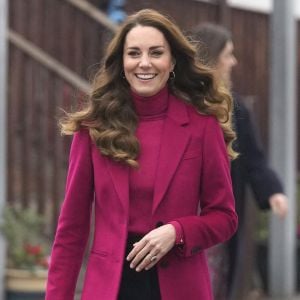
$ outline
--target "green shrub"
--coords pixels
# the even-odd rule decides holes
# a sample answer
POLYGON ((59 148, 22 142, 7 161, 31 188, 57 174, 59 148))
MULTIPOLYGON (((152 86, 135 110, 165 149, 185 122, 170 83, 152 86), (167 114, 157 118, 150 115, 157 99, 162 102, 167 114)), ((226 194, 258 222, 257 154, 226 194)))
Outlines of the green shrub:
POLYGON ((9 206, 5 208, 3 221, 1 228, 6 238, 7 244, 7 266, 11 268, 17 268, 34 270, 35 269, 47 268, 48 264, 49 241, 45 236, 43 231, 44 229, 44 218, 33 210, 29 208, 25 209, 9 206))

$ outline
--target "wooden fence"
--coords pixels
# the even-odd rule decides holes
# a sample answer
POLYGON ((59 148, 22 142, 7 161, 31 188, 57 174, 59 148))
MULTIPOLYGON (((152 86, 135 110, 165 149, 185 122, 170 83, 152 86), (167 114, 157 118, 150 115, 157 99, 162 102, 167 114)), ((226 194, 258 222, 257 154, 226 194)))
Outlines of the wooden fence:
MULTIPOLYGON (((20 203, 25 206, 34 205, 47 217, 53 231, 55 226, 60 204, 63 196, 70 138, 63 138, 59 135, 57 124, 60 108, 68 109, 89 89, 89 83, 103 55, 103 48, 115 27, 105 16, 91 5, 101 5, 101 1, 69 0, 9 0, 9 64, 8 99, 8 201, 15 203, 20 203)), ((230 9, 231 16, 229 26, 233 34, 239 64, 234 73, 235 90, 255 100, 255 110, 265 146, 268 140, 268 127, 265 121, 268 111, 268 71, 269 67, 268 30, 268 15, 235 9, 230 9)), ((149 7, 158 9, 172 16, 184 30, 188 30, 200 22, 208 21, 219 22, 224 16, 220 5, 198 1, 166 0, 156 1, 144 0, 127 0, 126 11, 129 13, 141 8, 149 7)), ((300 49, 297 63, 300 67, 300 49)))
POLYGON ((105 16, 88 5, 83 6, 84 1, 68 0, 27 0, 11 0, 9 10, 9 27, 8 38, 10 42, 9 47, 8 111, 8 201, 25 206, 34 205, 48 220, 50 231, 54 231, 60 204, 63 198, 70 139, 61 137, 57 126, 57 119, 61 108, 68 109, 89 89, 88 81, 93 75, 103 54, 103 45, 115 27, 105 16))

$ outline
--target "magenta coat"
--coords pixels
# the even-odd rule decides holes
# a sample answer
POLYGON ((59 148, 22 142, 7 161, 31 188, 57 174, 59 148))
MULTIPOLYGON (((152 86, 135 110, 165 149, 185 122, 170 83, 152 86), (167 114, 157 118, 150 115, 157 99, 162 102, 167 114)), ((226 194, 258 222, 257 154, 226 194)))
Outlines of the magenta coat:
MULTIPOLYGON (((204 249, 229 239, 237 228, 237 217, 235 211, 229 168, 229 164, 222 132, 218 123, 213 116, 199 115, 193 107, 170 95, 170 103, 165 123, 154 191, 153 207, 151 212, 153 228, 176 219, 182 225, 185 244, 182 250, 174 248, 158 263, 157 268, 162 300, 212 300, 210 284, 204 249)), ((90 222, 92 203, 95 203, 95 227, 94 238, 89 257, 82 296, 81 300, 117 300, 128 230, 129 202, 128 166, 113 161, 101 155, 85 129, 75 134, 71 148, 65 198, 62 207, 51 257, 46 296, 46 300, 73 300, 76 283, 90 229, 90 222)))

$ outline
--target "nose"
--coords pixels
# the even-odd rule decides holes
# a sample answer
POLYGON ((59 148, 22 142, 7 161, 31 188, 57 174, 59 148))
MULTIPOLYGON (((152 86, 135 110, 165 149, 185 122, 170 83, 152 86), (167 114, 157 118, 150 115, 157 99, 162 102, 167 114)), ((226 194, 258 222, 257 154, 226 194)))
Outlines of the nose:
POLYGON ((151 64, 149 56, 146 54, 144 55, 142 55, 140 60, 139 65, 141 67, 149 67, 151 64))

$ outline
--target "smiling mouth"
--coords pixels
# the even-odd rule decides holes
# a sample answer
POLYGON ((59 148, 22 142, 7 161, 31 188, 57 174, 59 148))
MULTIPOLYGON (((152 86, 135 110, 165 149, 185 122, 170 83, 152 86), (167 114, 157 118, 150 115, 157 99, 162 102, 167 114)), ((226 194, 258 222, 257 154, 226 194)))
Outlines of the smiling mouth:
POLYGON ((158 75, 156 74, 135 74, 136 77, 141 80, 150 80, 156 77, 158 75))

